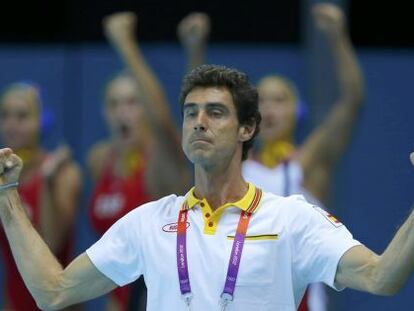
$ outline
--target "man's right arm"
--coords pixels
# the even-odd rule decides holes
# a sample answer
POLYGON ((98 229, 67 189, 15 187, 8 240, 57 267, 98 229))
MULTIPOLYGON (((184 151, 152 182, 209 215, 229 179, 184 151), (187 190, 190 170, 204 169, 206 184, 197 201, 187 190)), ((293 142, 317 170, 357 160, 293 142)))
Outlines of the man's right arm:
MULTIPOLYGON (((22 205, 16 187, 0 191, 0 217, 19 271, 26 285, 40 308, 47 310, 59 309, 69 305, 97 297, 110 291, 117 286, 114 282, 102 274, 92 263, 85 252, 64 269, 62 267, 30 222, 22 205)), ((0 149, 0 186, 17 182, 22 166, 22 161, 9 149, 0 149)))

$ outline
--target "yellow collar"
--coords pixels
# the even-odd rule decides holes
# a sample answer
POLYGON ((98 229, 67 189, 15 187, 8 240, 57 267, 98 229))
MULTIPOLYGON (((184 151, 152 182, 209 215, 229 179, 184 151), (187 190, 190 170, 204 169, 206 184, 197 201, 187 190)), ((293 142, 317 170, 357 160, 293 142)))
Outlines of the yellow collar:
MULTIPOLYGON (((230 206, 237 207, 244 211, 247 211, 253 213, 256 211, 262 196, 262 191, 254 185, 248 182, 248 189, 245 195, 239 201, 226 203, 218 208, 217 210, 221 210, 230 206)), ((206 199, 199 199, 194 195, 195 186, 186 194, 186 202, 188 206, 188 209, 190 209, 197 205, 200 205, 206 199)))

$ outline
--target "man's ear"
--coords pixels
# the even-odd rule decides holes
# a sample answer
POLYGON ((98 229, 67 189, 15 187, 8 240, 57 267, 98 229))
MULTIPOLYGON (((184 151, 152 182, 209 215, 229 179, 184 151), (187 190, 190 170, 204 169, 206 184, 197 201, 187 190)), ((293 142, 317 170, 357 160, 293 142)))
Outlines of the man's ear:
POLYGON ((244 124, 239 127, 239 139, 242 143, 243 142, 250 140, 253 136, 255 131, 256 125, 254 124, 244 124))

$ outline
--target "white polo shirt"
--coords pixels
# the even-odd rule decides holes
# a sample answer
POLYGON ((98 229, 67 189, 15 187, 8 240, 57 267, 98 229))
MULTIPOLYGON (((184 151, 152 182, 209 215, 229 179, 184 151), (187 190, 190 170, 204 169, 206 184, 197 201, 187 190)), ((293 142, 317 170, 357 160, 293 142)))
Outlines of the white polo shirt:
MULTIPOLYGON (((240 215, 240 209, 247 210, 255 198, 256 187, 249 183, 249 190, 240 201, 226 204, 213 212, 205 199, 200 200, 195 197, 193 188, 186 196, 171 195, 154 202, 148 203, 134 210, 114 224, 102 238, 86 251, 93 263, 101 272, 120 286, 132 282, 143 274, 148 288, 147 310, 187 310, 180 293, 176 257, 176 236, 178 212, 186 199, 190 209, 188 213, 187 246, 188 267, 193 296, 190 310, 203 311, 219 310, 219 299, 224 286, 232 244, 240 215)), ((343 254, 350 248, 359 244, 342 224, 325 212, 307 203, 301 196, 281 197, 268 193, 263 193, 261 200, 249 223, 233 300, 225 310, 250 311, 270 310, 295 311, 308 284, 315 282, 323 282, 333 287, 338 262, 343 254)))

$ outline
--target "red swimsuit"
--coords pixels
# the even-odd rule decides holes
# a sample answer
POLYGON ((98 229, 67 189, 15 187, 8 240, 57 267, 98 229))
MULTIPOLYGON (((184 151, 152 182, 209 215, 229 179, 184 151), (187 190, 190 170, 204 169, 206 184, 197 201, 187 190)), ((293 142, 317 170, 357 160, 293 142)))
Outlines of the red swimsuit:
MULTIPOLYGON (((116 177, 113 172, 113 157, 106 163, 102 176, 96 185, 93 194, 89 214, 91 223, 94 230, 101 236, 119 219, 135 208, 151 200, 147 193, 144 178, 144 167, 139 167, 127 177, 116 177)), ((124 286, 113 291, 114 296, 123 310, 127 309, 129 296, 129 286, 124 286)))
MULTIPOLYGON (((2 249, 5 267, 5 291, 7 298, 7 304, 6 309, 18 311, 25 311, 40 310, 37 307, 35 302, 30 293, 27 289, 18 271, 9 246, 7 239, 3 230, 1 228, 0 233, 0 246, 2 249)), ((28 215, 36 229, 39 229, 40 223, 40 203, 41 187, 43 183, 43 178, 39 169, 31 178, 30 180, 19 185, 18 190, 23 205, 27 211, 28 215)), ((71 251, 72 240, 68 239, 73 235, 69 235, 61 252, 56 256, 63 265, 65 265, 69 262, 71 251)))

